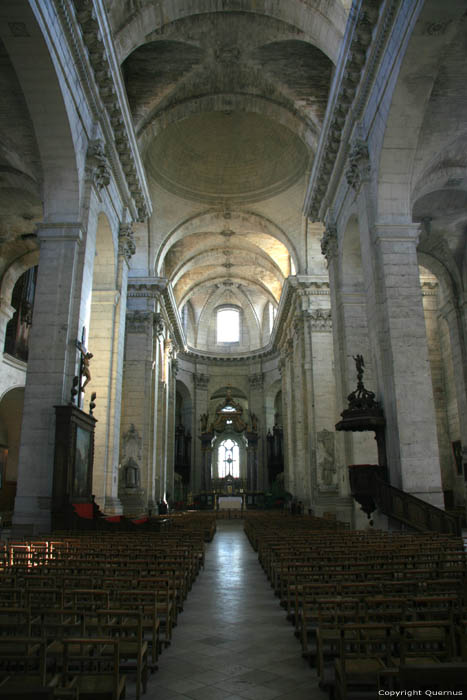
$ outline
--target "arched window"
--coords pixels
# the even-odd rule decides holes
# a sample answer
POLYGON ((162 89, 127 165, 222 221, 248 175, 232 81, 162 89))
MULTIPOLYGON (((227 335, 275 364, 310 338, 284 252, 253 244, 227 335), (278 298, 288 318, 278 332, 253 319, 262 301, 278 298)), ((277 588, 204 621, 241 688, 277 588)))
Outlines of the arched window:
POLYGON ((218 474, 219 478, 223 478, 230 474, 235 478, 239 478, 240 474, 239 449, 238 445, 230 438, 223 441, 220 445, 218 451, 218 474))
POLYGON ((238 343, 240 339, 240 314, 238 309, 231 307, 224 307, 217 310, 217 343, 238 343))

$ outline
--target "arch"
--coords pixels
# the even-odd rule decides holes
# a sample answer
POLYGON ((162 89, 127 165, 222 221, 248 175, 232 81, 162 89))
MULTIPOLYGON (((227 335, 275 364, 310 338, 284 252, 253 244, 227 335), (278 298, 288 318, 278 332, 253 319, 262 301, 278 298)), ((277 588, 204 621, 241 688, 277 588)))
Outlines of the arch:
MULTIPOLYGON (((193 255, 186 260, 181 259, 173 271, 171 278, 172 285, 175 287, 180 278, 192 269, 203 266, 204 264, 213 262, 213 256, 216 255, 220 260, 225 262, 225 258, 221 257, 225 249, 225 245, 209 246, 209 251, 203 250, 194 251, 193 255)), ((242 245, 232 245, 228 248, 233 259, 236 253, 244 254, 246 250, 259 258, 259 263, 275 276, 281 284, 284 282, 284 276, 277 263, 262 250, 259 246, 251 245, 245 245, 242 240, 242 245)))
POLYGON ((32 267, 38 265, 39 259, 39 250, 35 250, 27 253, 16 259, 9 265, 2 278, 0 285, 0 297, 10 303, 14 287, 17 281, 22 274, 32 267))
POLYGON ((347 11, 339 0, 327 3, 327 13, 324 14, 322 5, 314 0, 316 7, 309 7, 309 11, 304 11, 303 3, 298 0, 289 0, 285 3, 278 3, 273 0, 264 0, 260 3, 250 0, 227 0, 220 5, 217 0, 204 0, 197 8, 195 3, 187 3, 183 0, 164 0, 158 5, 145 5, 136 12, 114 33, 117 53, 121 62, 139 46, 152 37, 152 33, 177 20, 194 15, 231 11, 251 13, 273 17, 303 32, 304 37, 323 51, 332 61, 336 63, 347 17, 347 11))
POLYGON ((165 128, 180 121, 196 115, 217 112, 233 112, 257 114, 268 117, 288 129, 301 139, 301 140, 312 153, 316 153, 319 137, 318 128, 309 120, 299 114, 293 105, 281 104, 277 99, 269 98, 253 94, 229 94, 195 96, 162 111, 157 111, 150 117, 146 119, 138 134, 138 141, 143 158, 148 155, 149 146, 165 128))
POLYGON ((184 220, 179 224, 168 234, 157 252, 154 266, 157 275, 161 275, 165 257, 172 246, 186 236, 197 233, 220 233, 225 230, 229 230, 239 234, 252 234, 256 233, 267 234, 281 242, 288 250, 296 268, 300 272, 302 268, 297 252, 294 245, 284 230, 267 218, 251 211, 231 211, 225 212, 218 210, 208 209, 184 220))
POLYGON ((202 310, 198 322, 197 347, 201 349, 211 349, 215 350, 217 346, 214 335, 215 331, 215 323, 209 322, 216 319, 214 312, 217 306, 227 304, 231 306, 237 306, 241 309, 243 313, 240 320, 241 325, 240 342, 235 344, 231 347, 222 346, 222 352, 240 352, 261 346, 260 345, 260 328, 259 321, 248 297, 243 293, 241 289, 237 288, 234 294, 237 296, 236 303, 229 301, 225 301, 226 287, 219 287, 211 296, 207 301, 202 310))
POLYGON ((44 221, 75 222, 80 220, 80 183, 78 157, 84 160, 79 120, 75 119, 74 104, 67 82, 61 70, 53 42, 49 37, 48 19, 44 16, 42 7, 36 4, 33 11, 26 0, 17 0, 14 5, 14 19, 28 26, 28 52, 25 51, 25 43, 5 34, 3 38, 24 94, 33 125, 42 164, 43 182, 44 221))
MULTIPOLYGON (((9 482, 16 482, 18 475, 18 461, 22 421, 24 402, 24 387, 11 387, 0 397, 0 432, 1 440, 7 440, 6 445, 4 441, 0 443, 0 448, 7 451, 7 456, 3 451, 3 457, 6 458, 6 465, 3 465, 4 472, 3 475, 4 479, 9 482)), ((14 503, 14 488, 11 497, 11 510, 13 509, 14 503)))
POLYGON ((413 186, 413 178, 419 143, 427 108, 440 67, 440 58, 448 45, 457 26, 456 20, 449 28, 452 19, 457 20, 465 8, 462 3, 454 3, 443 6, 443 22, 446 30, 436 33, 427 32, 427 26, 439 19, 436 3, 417 3, 410 20, 405 19, 407 40, 386 87, 386 92, 383 102, 379 109, 380 114, 389 113, 382 130, 373 130, 382 134, 381 144, 377 142, 379 136, 375 136, 372 148, 379 162, 376 166, 378 174, 377 191, 377 216, 379 220, 396 217, 400 222, 411 221, 411 194, 413 186))

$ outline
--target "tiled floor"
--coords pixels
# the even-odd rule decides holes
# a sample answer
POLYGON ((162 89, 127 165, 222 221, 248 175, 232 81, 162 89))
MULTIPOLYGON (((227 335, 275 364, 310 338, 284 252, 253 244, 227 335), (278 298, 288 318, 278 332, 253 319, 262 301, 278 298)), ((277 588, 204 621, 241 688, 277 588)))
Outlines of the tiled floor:
MULTIPOLYGON (((213 542, 207 545, 205 570, 201 572, 185 603, 185 608, 174 631, 172 645, 161 655, 158 672, 150 676, 147 693, 142 700, 270 700, 325 700, 327 695, 319 690, 316 674, 301 657, 299 644, 258 562, 257 557, 244 534, 242 521, 218 521, 218 530, 213 542)), ((134 685, 129 683, 127 697, 134 698, 134 685)))

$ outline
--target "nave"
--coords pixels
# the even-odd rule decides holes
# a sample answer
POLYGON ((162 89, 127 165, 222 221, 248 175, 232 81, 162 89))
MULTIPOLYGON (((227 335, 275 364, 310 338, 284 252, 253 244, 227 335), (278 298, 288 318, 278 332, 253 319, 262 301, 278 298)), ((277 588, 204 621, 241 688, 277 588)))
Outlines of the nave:
POLYGON ((205 568, 200 574, 186 602, 178 624, 173 633, 173 644, 163 652, 158 672, 149 679, 147 700, 182 700, 190 698, 201 700, 267 700, 272 697, 281 700, 324 700, 328 695, 319 690, 317 674, 300 655, 300 646, 258 561, 257 554, 250 545, 244 533, 242 520, 218 520, 216 534, 212 542, 206 545, 205 568))

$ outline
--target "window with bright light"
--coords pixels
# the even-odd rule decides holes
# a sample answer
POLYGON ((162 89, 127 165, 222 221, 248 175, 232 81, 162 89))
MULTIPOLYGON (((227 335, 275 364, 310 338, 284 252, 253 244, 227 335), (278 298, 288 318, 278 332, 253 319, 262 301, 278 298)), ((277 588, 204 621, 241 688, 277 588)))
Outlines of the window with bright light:
POLYGON ((274 322, 276 316, 276 312, 277 312, 276 308, 271 302, 267 302, 269 303, 269 332, 271 333, 273 328, 274 322))
POLYGON ((223 478, 229 475, 233 476, 235 478, 239 478, 240 474, 239 455, 239 446, 230 438, 223 441, 220 445, 218 451, 218 474, 219 478, 223 478))
POLYGON ((217 343, 232 343, 239 342, 240 338, 240 315, 238 309, 230 308, 222 308, 217 311, 217 343))

